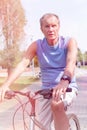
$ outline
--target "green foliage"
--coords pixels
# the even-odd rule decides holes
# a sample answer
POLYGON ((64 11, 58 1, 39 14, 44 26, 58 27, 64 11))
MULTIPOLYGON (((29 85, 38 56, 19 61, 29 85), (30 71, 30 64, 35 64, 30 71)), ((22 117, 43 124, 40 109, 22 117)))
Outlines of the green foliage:
POLYGON ((84 58, 87 63, 87 50, 84 54, 84 58))
POLYGON ((17 46, 16 44, 15 47, 12 47, 12 46, 7 49, 7 48, 0 52, 0 65, 5 68, 10 68, 8 67, 14 68, 19 61, 21 60, 23 53, 24 52, 21 52, 17 46))
POLYGON ((80 49, 78 49, 77 61, 82 61, 82 53, 80 49))
POLYGON ((83 53, 82 53, 80 49, 78 49, 77 62, 80 61, 82 65, 84 61, 85 66, 86 64, 87 66, 87 51, 83 53))

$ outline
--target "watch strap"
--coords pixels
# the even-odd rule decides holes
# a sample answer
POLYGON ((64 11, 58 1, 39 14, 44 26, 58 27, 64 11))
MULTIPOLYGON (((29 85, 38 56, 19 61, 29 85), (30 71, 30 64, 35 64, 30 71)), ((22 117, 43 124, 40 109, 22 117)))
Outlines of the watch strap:
POLYGON ((70 84, 71 80, 71 77, 67 75, 63 75, 61 78, 61 80, 68 80, 70 84))

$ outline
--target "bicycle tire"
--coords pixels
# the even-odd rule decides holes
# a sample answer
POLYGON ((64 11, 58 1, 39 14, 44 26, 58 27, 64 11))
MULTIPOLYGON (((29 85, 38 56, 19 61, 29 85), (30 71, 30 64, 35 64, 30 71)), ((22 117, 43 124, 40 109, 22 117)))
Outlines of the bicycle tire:
POLYGON ((76 115, 72 113, 73 114, 68 114, 68 117, 70 125, 70 130, 80 130, 80 125, 79 120, 76 115))

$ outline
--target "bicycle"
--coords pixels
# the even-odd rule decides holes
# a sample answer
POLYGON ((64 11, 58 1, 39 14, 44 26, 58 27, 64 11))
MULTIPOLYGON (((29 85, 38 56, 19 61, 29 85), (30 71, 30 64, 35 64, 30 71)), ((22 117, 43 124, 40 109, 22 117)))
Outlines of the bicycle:
MULTIPOLYGON (((29 92, 13 91, 7 91, 5 95, 5 98, 9 99, 13 99, 11 98, 19 95, 18 94, 23 96, 28 97, 28 101, 22 104, 22 102, 18 99, 17 99, 21 105, 19 106, 14 114, 13 123, 13 130, 16 130, 15 127, 14 121, 16 112, 21 108, 22 108, 23 112, 23 118, 24 126, 24 130, 35 130, 35 125, 42 130, 46 130, 46 129, 35 117, 35 100, 36 102, 35 96, 39 94, 42 95, 44 95, 42 96, 46 99, 50 99, 52 97, 52 93, 53 89, 42 89, 44 90, 39 90, 34 93, 34 96, 31 96, 31 92, 29 90, 29 92), (32 126, 28 127, 25 120, 25 113, 29 116, 31 120, 29 121, 32 121, 28 124, 32 124, 30 125, 32 126), (30 113, 25 109, 27 105, 30 101, 31 107, 31 111, 30 113)), ((74 113, 71 113, 67 115, 69 120, 70 126, 70 130, 80 130, 80 126, 79 121, 77 117, 74 113)), ((73 89, 69 88, 65 91, 67 92, 71 92, 72 90, 73 89)))

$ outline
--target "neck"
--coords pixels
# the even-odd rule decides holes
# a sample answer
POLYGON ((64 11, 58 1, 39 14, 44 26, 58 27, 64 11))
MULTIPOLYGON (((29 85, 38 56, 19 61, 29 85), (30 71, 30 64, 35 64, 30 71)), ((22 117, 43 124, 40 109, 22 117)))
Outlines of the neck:
POLYGON ((53 46, 57 44, 59 40, 59 38, 55 38, 57 39, 47 39, 48 44, 51 46, 53 46))

